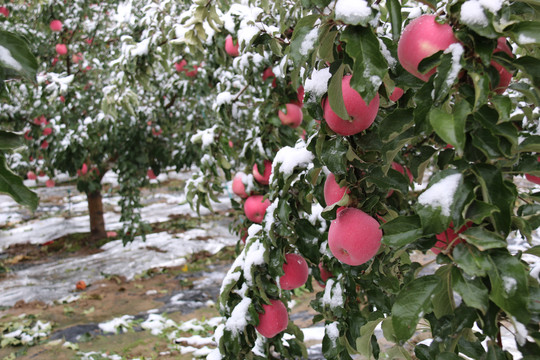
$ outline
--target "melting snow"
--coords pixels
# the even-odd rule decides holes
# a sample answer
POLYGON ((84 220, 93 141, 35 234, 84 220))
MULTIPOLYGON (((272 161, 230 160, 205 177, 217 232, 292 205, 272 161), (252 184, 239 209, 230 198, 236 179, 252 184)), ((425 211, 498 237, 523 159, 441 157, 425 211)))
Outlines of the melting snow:
POLYGON ((445 216, 450 216, 450 207, 452 206, 454 199, 454 195, 462 178, 462 174, 453 174, 442 179, 430 187, 418 197, 418 202, 423 205, 441 209, 441 213, 445 216))

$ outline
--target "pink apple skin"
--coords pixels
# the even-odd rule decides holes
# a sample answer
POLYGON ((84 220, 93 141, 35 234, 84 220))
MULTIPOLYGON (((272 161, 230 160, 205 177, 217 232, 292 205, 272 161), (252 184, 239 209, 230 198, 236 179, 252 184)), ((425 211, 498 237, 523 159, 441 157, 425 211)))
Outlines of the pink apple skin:
POLYGON ((320 273, 320 275, 322 282, 319 282, 319 283, 324 289, 326 281, 330 278, 334 276, 332 272, 331 272, 325 268, 322 262, 318 264, 318 266, 320 273))
POLYGON ((47 180, 45 184, 47 185, 45 186, 50 188, 55 186, 55 184, 54 180, 50 179, 48 180, 47 180))
POLYGON ((458 235, 468 229, 472 225, 472 221, 462 226, 456 233, 454 230, 452 222, 448 229, 441 233, 436 235, 437 241, 434 246, 430 249, 434 254, 438 254, 442 251, 447 249, 451 243, 452 247, 465 241, 458 237, 458 235))
POLYGON ((88 167, 86 163, 85 162, 82 166, 81 171, 81 173, 83 176, 87 174, 88 172, 88 167))
POLYGON ((422 74, 418 71, 418 66, 421 60, 430 56, 441 50, 445 50, 453 43, 458 42, 454 35, 451 25, 437 23, 435 15, 423 15, 413 20, 405 27, 398 44, 398 59, 404 69, 421 80, 426 81, 435 73, 436 68, 431 69, 428 73, 422 74))
POLYGON ((300 85, 297 90, 297 105, 301 107, 303 107, 305 91, 304 92, 304 87, 301 85, 300 85))
MULTIPOLYGON (((504 93, 510 82, 512 78, 513 74, 504 67, 498 63, 492 60, 490 64, 497 69, 499 73, 499 82, 497 86, 494 90, 496 93, 500 94, 504 93)), ((510 57, 514 57, 511 50, 506 42, 506 38, 500 37, 498 40, 496 50, 495 48, 494 53, 502 51, 509 55, 510 57)))
POLYGON ((36 180, 37 178, 36 174, 34 172, 30 171, 27 174, 27 179, 30 180, 36 180))
POLYGON ((303 117, 302 109, 295 104, 291 103, 286 104, 286 114, 281 110, 278 111, 278 116, 282 124, 294 128, 296 128, 302 123, 303 117))
POLYGON ((155 174, 152 169, 150 169, 147 171, 147 175, 150 180, 153 180, 157 178, 155 174))
POLYGON ((379 228, 379 222, 361 210, 348 207, 337 214, 337 218, 331 223, 328 236, 328 242, 331 252, 337 259, 346 264, 353 266, 357 266, 365 263, 375 256, 381 245, 382 232, 379 228))
POLYGON ((66 55, 68 51, 67 48, 68 47, 64 44, 57 44, 56 46, 56 50, 57 54, 63 56, 61 55, 66 55))
POLYGON ((399 88, 400 87, 395 87, 392 93, 389 97, 390 100, 394 102, 396 102, 401 98, 404 93, 403 89, 399 88))
POLYGON ((4 15, 7 19, 9 16, 9 11, 6 7, 2 6, 0 6, 0 14, 4 15))
POLYGON ((198 67, 199 66, 195 65, 193 66, 193 70, 189 71, 186 71, 185 73, 187 77, 196 77, 198 73, 198 67))
POLYGON ((347 187, 340 187, 337 183, 335 179, 335 175, 331 172, 327 177, 324 186, 324 195, 325 201, 327 206, 331 206, 341 200, 345 192, 351 192, 347 187))
POLYGON ((275 77, 275 73, 274 75, 272 68, 270 67, 268 67, 263 71, 262 76, 262 80, 265 81, 269 78, 273 77, 274 79, 275 77))
POLYGON ((280 277, 280 287, 284 290, 292 290, 300 287, 304 285, 308 278, 308 266, 306 260, 301 256, 297 254, 285 254, 285 262, 283 266, 284 275, 280 277))
POLYGON ((391 166, 392 168, 393 169, 399 172, 404 175, 406 170, 407 174, 409 181, 411 184, 413 181, 413 176, 411 172, 408 168, 405 168, 400 164, 396 162, 392 162, 391 166))
POLYGON ((264 171, 262 175, 259 172, 257 164, 254 164, 252 173, 256 181, 263 185, 267 185, 269 184, 269 180, 272 172, 272 163, 268 160, 264 160, 264 171))
POLYGON ((251 221, 260 224, 263 220, 267 209, 271 204, 268 199, 263 200, 263 195, 252 195, 247 198, 244 204, 244 211, 247 218, 251 221))
POLYGON ((245 185, 242 180, 242 176, 241 174, 237 174, 233 179, 232 186, 232 192, 242 198, 246 198, 249 196, 248 195, 245 190, 245 185))
POLYGON ((50 23, 50 27, 51 31, 56 32, 60 32, 62 29, 63 25, 61 21, 59 20, 52 20, 50 23))
POLYGON ((184 59, 183 59, 179 62, 175 63, 175 68, 177 72, 181 72, 186 70, 183 68, 187 65, 187 61, 184 59))
POLYGON ((236 44, 235 44, 231 35, 228 35, 225 40, 225 50, 227 54, 233 57, 235 57, 239 55, 239 45, 236 41, 236 44))
POLYGON ((255 327, 259 333, 267 338, 271 338, 275 336, 286 329, 288 325, 289 318, 288 317, 287 309, 283 303, 279 300, 272 300, 270 305, 264 304, 262 306, 264 312, 259 314, 259 325, 255 327))
POLYGON ((352 89, 350 85, 351 75, 345 75, 342 81, 342 88, 343 98, 348 115, 352 118, 351 121, 340 118, 331 108, 327 97, 324 102, 324 118, 332 130, 338 134, 345 136, 356 134, 368 128, 373 122, 378 112, 379 102, 379 95, 377 94, 368 105, 364 101, 360 95, 356 90, 352 89))
POLYGON ((48 136, 52 134, 53 133, 53 129, 49 127, 47 127, 43 129, 43 134, 44 136, 48 136))

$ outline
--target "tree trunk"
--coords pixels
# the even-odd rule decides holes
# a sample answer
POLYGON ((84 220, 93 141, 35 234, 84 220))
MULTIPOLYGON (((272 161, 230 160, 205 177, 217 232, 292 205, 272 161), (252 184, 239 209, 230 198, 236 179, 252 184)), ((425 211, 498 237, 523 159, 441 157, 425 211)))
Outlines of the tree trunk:
POLYGON ((103 208, 101 191, 97 190, 97 191, 87 194, 90 222, 91 236, 91 240, 94 241, 106 238, 107 234, 106 234, 103 208))

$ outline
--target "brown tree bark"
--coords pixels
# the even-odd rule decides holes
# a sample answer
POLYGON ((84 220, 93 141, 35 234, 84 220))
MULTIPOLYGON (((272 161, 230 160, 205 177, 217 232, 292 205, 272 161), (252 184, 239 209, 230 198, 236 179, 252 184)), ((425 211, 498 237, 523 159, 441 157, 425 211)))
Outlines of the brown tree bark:
POLYGON ((99 190, 91 193, 87 193, 88 205, 90 221, 91 236, 91 240, 94 241, 106 238, 107 234, 106 233, 105 226, 104 215, 101 192, 99 190))

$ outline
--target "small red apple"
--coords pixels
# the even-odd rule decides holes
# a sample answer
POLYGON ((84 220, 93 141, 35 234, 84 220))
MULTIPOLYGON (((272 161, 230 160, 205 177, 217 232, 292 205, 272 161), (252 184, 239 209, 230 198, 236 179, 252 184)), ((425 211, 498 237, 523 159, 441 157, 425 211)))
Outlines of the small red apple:
POLYGON ((24 138, 27 140, 31 140, 34 138, 30 135, 30 131, 32 130, 27 130, 24 134, 24 138))
POLYGON ((257 164, 254 164, 252 173, 256 181, 263 185, 267 185, 269 184, 269 180, 272 172, 272 164, 273 163, 268 160, 264 160, 264 171, 262 175, 259 172, 259 170, 257 164))
POLYGON ((379 223, 375 219, 359 209, 348 207, 339 212, 336 219, 332 221, 329 229, 328 242, 331 252, 337 259, 346 264, 353 266, 361 265, 368 261, 375 256, 381 246, 382 232, 379 227, 379 223))
POLYGON ((37 178, 36 174, 32 171, 28 171, 30 172, 27 172, 27 179, 30 180, 36 180, 37 178))
POLYGON ((50 188, 55 186, 55 183, 53 179, 48 179, 50 180, 47 180, 45 184, 47 185, 45 186, 50 188))
POLYGON ((82 291, 86 289, 87 285, 86 284, 83 280, 81 280, 76 283, 76 290, 82 291))
POLYGON ((291 103, 286 104, 286 111, 285 113, 281 110, 278 111, 278 116, 282 124, 294 128, 296 128, 302 123, 303 117, 302 109, 298 105, 291 103))
POLYGON ((43 149, 47 149, 49 145, 49 144, 47 140, 43 140, 40 146, 43 149))
POLYGON ((232 186, 232 192, 242 198, 246 198, 249 196, 248 195, 245 190, 245 185, 243 181, 244 174, 240 173, 238 175, 237 173, 233 179, 232 186))
POLYGON ((82 167, 81 168, 81 173, 83 176, 87 174, 88 172, 88 167, 86 163, 83 163, 82 167))
POLYGON ((392 93, 389 97, 389 100, 396 102, 401 98, 404 93, 404 90, 398 87, 395 87, 392 93))
POLYGON ((157 177, 152 169, 148 169, 147 173, 147 177, 151 180, 153 180, 157 178, 157 177))
POLYGON ((59 99, 63 104, 65 101, 65 97, 62 95, 60 95, 59 99))
POLYGON ((458 237, 458 234, 462 233, 472 225, 472 222, 469 222, 461 227, 456 233, 453 227, 453 223, 450 223, 450 227, 442 233, 436 235, 437 241, 434 246, 430 249, 434 254, 438 254, 442 251, 447 250, 451 243, 452 249, 456 245, 465 241, 458 237))
POLYGON ((235 57, 239 55, 239 45, 237 41, 235 42, 233 39, 231 35, 228 35, 225 40, 225 50, 227 54, 233 57, 235 57))
POLYGON ((53 129, 51 127, 47 127, 45 128, 44 128, 42 133, 44 136, 48 136, 52 134, 53 133, 53 129))
POLYGON ((9 11, 6 7, 2 6, 0 6, 0 14, 4 15, 6 18, 9 17, 9 11))
POLYGON ((59 59, 58 57, 54 57, 52 62, 52 66, 55 66, 59 60, 59 59))
POLYGON ((283 331, 287 328, 289 319, 287 309, 283 303, 279 300, 270 299, 271 305, 263 304, 262 306, 264 312, 259 314, 259 325, 256 326, 256 329, 259 333, 267 338, 271 338, 283 331))
POLYGON ((189 71, 186 71, 185 73, 187 77, 195 77, 197 75, 198 71, 198 67, 199 66, 195 65, 193 66, 193 70, 189 71))
POLYGON ((335 275, 331 272, 325 268, 322 262, 320 262, 318 266, 320 272, 320 276, 322 281, 318 283, 324 288, 327 280, 335 275))
POLYGON ((50 27, 51 31, 56 32, 60 32, 62 29, 63 25, 61 21, 59 20, 52 20, 50 23, 50 27))
POLYGON ((396 162, 392 162, 391 166, 392 168, 393 169, 399 172, 404 175, 406 171, 409 179, 409 182, 412 183, 413 181, 413 176, 411 172, 408 168, 405 168, 400 164, 396 162))
POLYGON ((291 253, 285 255, 285 262, 283 266, 284 275, 280 277, 280 287, 285 290, 292 290, 300 287, 305 284, 308 278, 309 269, 306 260, 300 255, 291 253))
POLYGON ((181 60, 181 61, 174 64, 176 71, 179 72, 185 71, 184 67, 187 65, 187 61, 184 59, 181 60))
POLYGON ((404 69, 421 80, 426 81, 435 73, 436 68, 431 69, 428 73, 423 74, 418 71, 418 66, 421 61, 441 50, 445 50, 452 44, 458 42, 455 37, 451 26, 447 24, 439 24, 436 20, 436 15, 423 15, 411 21, 405 28, 398 43, 398 58, 404 69))
POLYGON ((271 67, 268 67, 263 71, 262 76, 262 80, 265 81, 269 78, 273 77, 274 78, 275 78, 275 74, 273 72, 271 67))
POLYGON ((330 206, 336 203, 343 198, 344 193, 351 191, 346 187, 340 187, 336 181, 334 173, 330 173, 327 177, 325 181, 324 188, 324 195, 325 201, 327 206, 330 206))
POLYGON ((297 90, 297 105, 301 107, 303 107, 304 99, 304 93, 305 95, 304 87, 301 85, 300 85, 297 90))
MULTIPOLYGON (((497 86, 494 90, 496 93, 500 94, 504 93, 510 82, 513 74, 504 67, 498 63, 492 60, 490 64, 497 69, 499 73, 499 82, 497 86)), ((497 46, 494 51, 494 53, 501 51, 507 53, 510 57, 514 57, 514 56, 504 37, 499 37, 497 42, 497 46)))
POLYGON ((342 81, 342 90, 343 98, 348 115, 353 119, 349 120, 340 118, 331 108, 327 97, 324 102, 324 118, 332 130, 338 134, 345 136, 356 134, 368 128, 373 122, 378 112, 379 102, 379 95, 377 94, 368 105, 364 101, 360 95, 356 90, 352 89, 350 85, 351 75, 345 75, 342 81))
POLYGON ((271 204, 268 199, 263 200, 263 195, 252 195, 247 198, 244 204, 244 211, 247 218, 251 221, 257 223, 262 223, 265 216, 266 210, 271 204))
POLYGON ((64 44, 57 44, 56 47, 56 51, 58 55, 62 56, 67 54, 68 50, 66 45, 64 44))

